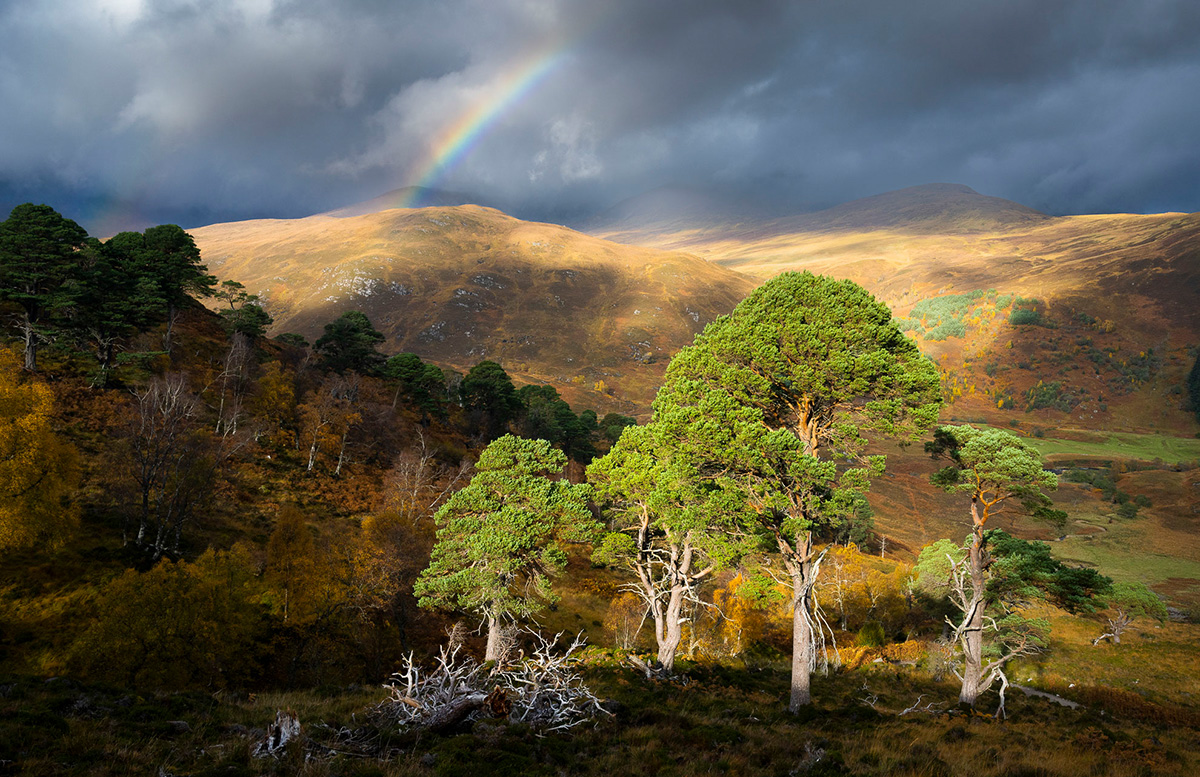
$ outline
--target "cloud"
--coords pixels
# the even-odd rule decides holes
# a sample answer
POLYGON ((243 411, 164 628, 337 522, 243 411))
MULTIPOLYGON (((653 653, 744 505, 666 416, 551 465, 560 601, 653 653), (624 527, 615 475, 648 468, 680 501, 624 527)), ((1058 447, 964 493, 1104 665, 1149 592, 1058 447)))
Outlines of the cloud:
POLYGON ((0 6, 0 206, 39 196, 86 219, 114 203, 145 218, 178 221, 304 215, 413 183, 453 128, 512 85, 512 73, 538 72, 537 84, 503 105, 461 157, 438 169, 437 186, 475 193, 520 215, 543 218, 581 214, 666 183, 714 187, 795 208, 812 207, 926 181, 953 181, 1054 212, 1200 210, 1200 109, 1194 96, 1200 84, 1200 4, 1185 0, 963 3, 959 0, 847 0, 837 3, 743 0, 408 0, 66 0, 56 4, 19 0, 0 6))

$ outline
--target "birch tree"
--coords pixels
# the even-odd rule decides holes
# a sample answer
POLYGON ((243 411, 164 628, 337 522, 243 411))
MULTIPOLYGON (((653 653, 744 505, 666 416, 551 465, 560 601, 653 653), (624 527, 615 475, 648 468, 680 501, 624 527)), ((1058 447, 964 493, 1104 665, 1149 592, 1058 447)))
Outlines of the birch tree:
POLYGON ((49 388, 38 380, 20 380, 21 367, 17 355, 5 348, 0 348, 0 551, 30 546, 44 542, 58 542, 78 522, 79 508, 67 501, 78 480, 77 457, 73 448, 59 439, 52 428, 53 396, 49 388))

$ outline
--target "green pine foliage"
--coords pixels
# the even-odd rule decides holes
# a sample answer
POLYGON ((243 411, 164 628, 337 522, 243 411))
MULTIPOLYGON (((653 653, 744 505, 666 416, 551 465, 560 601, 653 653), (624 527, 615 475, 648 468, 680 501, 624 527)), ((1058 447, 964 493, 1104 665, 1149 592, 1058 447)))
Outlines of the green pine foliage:
POLYGON ((25 368, 32 371, 37 369, 37 343, 52 329, 53 319, 69 302, 64 290, 76 265, 76 256, 88 241, 86 231, 48 206, 26 203, 13 209, 9 218, 0 224, 0 301, 14 302, 21 312, 17 325, 24 339, 25 368))
POLYGON ((1038 600, 1045 601, 1072 613, 1092 613, 1111 589, 1113 581, 1090 568, 1069 566, 1052 557, 1050 547, 1045 542, 1027 541, 1014 537, 1001 530, 989 530, 985 542, 995 560, 989 572, 988 595, 992 601, 1014 604, 1038 600))
POLYGON ((558 479, 567 457, 544 440, 529 440, 506 434, 491 443, 481 454, 469 485, 456 492, 435 514, 438 532, 429 565, 416 582, 415 593, 421 606, 477 613, 493 624, 501 620, 527 617, 557 599, 551 588, 551 578, 565 569, 568 544, 589 542, 599 528, 586 504, 591 488, 558 479))
POLYGON ((415 353, 401 353, 387 359, 380 374, 396 383, 397 396, 403 394, 426 414, 441 414, 444 410, 443 404, 446 400, 446 377, 444 372, 437 366, 423 362, 415 353))
MULTIPOLYGON (((670 363, 663 386, 655 400, 653 425, 661 426, 672 450, 681 450, 697 481, 722 484, 723 499, 752 505, 762 546, 779 549, 782 572, 792 582, 797 628, 809 629, 812 588, 816 581, 814 538, 834 538, 869 515, 863 495, 871 479, 883 473, 883 456, 864 456, 869 436, 912 438, 934 425, 941 403, 937 369, 893 323, 890 311, 857 284, 804 273, 785 273, 764 284, 736 307, 732 314, 711 324, 670 363), (839 470, 837 460, 853 462, 839 470)), ((792 712, 809 703, 808 674, 813 643, 807 629, 795 638, 801 647, 793 654, 792 712)))
POLYGON ((515 393, 523 409, 517 424, 520 435, 527 438, 548 440, 566 453, 568 457, 586 465, 598 454, 591 438, 599 426, 593 411, 589 422, 574 413, 569 404, 559 396, 558 391, 550 385, 536 385, 530 384, 522 387, 515 393))
POLYGON ((521 403, 511 379, 503 367, 495 362, 486 360, 475 365, 463 379, 459 390, 463 408, 473 415, 475 420, 483 429, 487 439, 493 439, 503 434, 512 420, 516 418, 521 408, 521 403))
POLYGON ((339 373, 350 371, 372 376, 383 364, 385 358, 376 349, 386 338, 374 328, 367 316, 359 311, 347 311, 324 327, 324 334, 314 343, 314 350, 321 358, 322 368, 339 373))

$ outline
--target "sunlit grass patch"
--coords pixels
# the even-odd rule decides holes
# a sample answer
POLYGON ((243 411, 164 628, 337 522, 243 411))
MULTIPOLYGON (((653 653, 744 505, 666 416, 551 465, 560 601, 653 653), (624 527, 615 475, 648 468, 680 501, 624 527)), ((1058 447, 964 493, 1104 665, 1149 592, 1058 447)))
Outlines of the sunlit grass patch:
POLYGON ((1170 464, 1200 460, 1200 439, 1180 437, 1157 434, 1143 434, 1124 432, 1096 432, 1085 435, 1073 434, 1083 439, 1063 439, 1050 436, 1029 438, 1028 442, 1043 456, 1070 456, 1109 459, 1124 459, 1146 461, 1160 460, 1170 464))

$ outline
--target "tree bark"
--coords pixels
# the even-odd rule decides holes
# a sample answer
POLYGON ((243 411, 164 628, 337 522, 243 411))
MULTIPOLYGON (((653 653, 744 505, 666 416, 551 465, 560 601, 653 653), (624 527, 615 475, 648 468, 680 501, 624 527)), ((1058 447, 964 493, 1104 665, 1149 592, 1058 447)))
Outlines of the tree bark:
POLYGON ((785 566, 791 577, 793 610, 792 671, 789 711, 796 714, 802 706, 811 705, 811 670, 814 663, 816 646, 815 619, 813 613, 812 591, 819 568, 819 559, 815 562, 812 532, 806 532, 796 538, 795 547, 781 534, 777 533, 776 538, 785 566))
POLYGON ((682 584, 676 584, 671 590, 663 621, 662 638, 659 642, 658 661, 666 672, 672 672, 674 663, 678 651, 678 647, 682 640, 682 611, 684 600, 684 588, 682 584))
POLYGON ((964 669, 959 702, 973 707, 982 690, 983 660, 982 651, 983 643, 985 567, 982 544, 982 524, 971 546, 969 557, 972 592, 972 598, 965 614, 966 621, 961 639, 964 655, 964 669))
POLYGON ((173 303, 168 303, 166 326, 162 339, 164 349, 169 355, 172 347, 173 333, 174 326, 178 315, 178 307, 173 303))
POLYGON ((340 476, 340 472, 345 458, 345 453, 349 429, 348 425, 346 430, 342 435, 338 458, 334 473, 333 473, 335 477, 340 476))
POLYGON ((811 586, 807 586, 802 578, 797 577, 792 581, 796 591, 793 624, 791 687, 789 705, 789 712, 797 713, 801 707, 811 704, 811 675, 810 670, 813 661, 814 637, 809 612, 811 608, 811 586))
POLYGON ((20 327, 24 338, 24 368, 28 371, 33 372, 37 372, 37 336, 33 322, 27 313, 20 327))
POLYGON ((501 633, 500 622, 498 617, 489 616, 488 621, 488 635, 485 656, 485 661, 500 661, 501 633))

